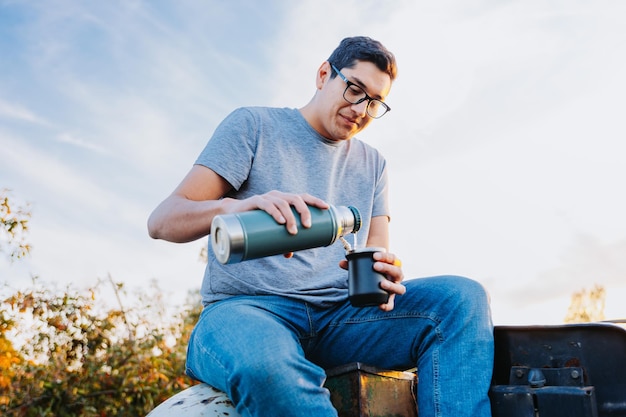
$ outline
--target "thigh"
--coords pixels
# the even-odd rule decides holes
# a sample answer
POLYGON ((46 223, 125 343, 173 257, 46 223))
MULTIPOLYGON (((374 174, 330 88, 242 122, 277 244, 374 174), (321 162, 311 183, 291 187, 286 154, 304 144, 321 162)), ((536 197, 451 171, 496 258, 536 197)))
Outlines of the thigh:
POLYGON ((248 297, 240 297, 212 304, 204 309, 190 337, 187 362, 188 373, 193 377, 225 391, 231 383, 229 379, 241 372, 248 370, 252 373, 258 367, 267 367, 274 357, 304 356, 299 342, 298 327, 288 322, 273 310, 270 305, 248 297))
POLYGON ((376 307, 354 308, 347 302, 326 316, 326 328, 320 334, 317 342, 308 354, 313 361, 327 368, 358 361, 388 369, 409 369, 417 366, 420 359, 429 348, 447 338, 451 338, 456 331, 456 326, 464 326, 465 318, 476 314, 484 317, 481 321, 490 323, 489 319, 488 304, 482 287, 477 283, 462 277, 450 276, 411 279, 405 282, 407 290, 404 295, 396 297, 394 310, 387 312, 382 311, 376 307))
POLYGON ((327 390, 323 388, 325 373, 321 367, 306 359, 300 341, 308 328, 307 310, 304 304, 276 297, 239 297, 216 303, 206 308, 193 331, 188 348, 187 371, 190 376, 205 382, 227 393, 241 415, 288 415, 296 408, 304 415, 336 416, 327 390), (306 325, 300 326, 300 321, 306 325))

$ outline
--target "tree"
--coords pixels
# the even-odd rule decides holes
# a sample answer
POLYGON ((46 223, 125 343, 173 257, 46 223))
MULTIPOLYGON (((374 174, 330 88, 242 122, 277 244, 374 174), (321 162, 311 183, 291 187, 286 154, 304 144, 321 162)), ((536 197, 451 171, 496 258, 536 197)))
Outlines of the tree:
MULTIPOLYGON (((18 259, 24 256, 30 251, 30 247, 25 240, 25 236, 28 229, 28 221, 30 217, 30 212, 20 207, 16 209, 12 209, 12 203, 9 199, 9 189, 0 189, 0 253, 5 253, 10 260, 18 259)), ((2 392, 10 387, 14 376, 14 371, 22 362, 21 355, 15 349, 7 334, 14 329, 15 321, 4 309, 0 309, 0 392, 2 392)), ((0 395, 0 407, 8 404, 9 398, 4 395, 0 395)))
MULTIPOLYGON (((163 294, 156 284, 151 285, 149 291, 138 294, 130 306, 123 305, 127 288, 110 277, 83 291, 70 287, 60 290, 43 285, 37 277, 29 289, 16 290, 6 286, 0 288, 0 415, 13 417, 48 416, 60 417, 145 415, 163 400, 196 383, 184 375, 185 350, 188 338, 202 309, 198 292, 192 293, 185 307, 174 309, 165 303, 163 294), (117 305, 111 308, 104 301, 103 291, 112 288, 117 305)), ((12 207, 7 190, 0 195, 0 248, 11 260, 20 259, 31 250, 25 239, 30 211, 12 207)))
POLYGON ((28 222, 32 213, 25 207, 20 205, 14 207, 10 198, 10 190, 6 189, 0 190, 0 253, 5 252, 10 260, 20 259, 30 252, 31 247, 26 241, 26 237, 28 230, 28 222))
POLYGON ((572 295, 570 305, 565 320, 566 323, 580 323, 600 321, 605 319, 604 313, 606 292, 604 287, 596 284, 591 290, 582 289, 581 291, 576 292, 572 295))
MULTIPOLYGON (((193 302, 169 321, 170 311, 162 302, 162 292, 157 288, 140 300, 136 306, 126 309, 121 305, 116 308, 103 310, 96 302, 103 289, 97 287, 81 292, 71 289, 55 291, 36 283, 28 291, 17 291, 0 303, 0 314, 3 337, 10 333, 22 341, 13 346, 10 342, 0 355, 0 414, 10 416, 97 416, 144 415, 165 399, 192 385, 193 381, 184 375, 185 349, 187 339, 200 312, 200 303, 193 302)), ((111 281, 117 294, 124 290, 124 285, 111 281)))

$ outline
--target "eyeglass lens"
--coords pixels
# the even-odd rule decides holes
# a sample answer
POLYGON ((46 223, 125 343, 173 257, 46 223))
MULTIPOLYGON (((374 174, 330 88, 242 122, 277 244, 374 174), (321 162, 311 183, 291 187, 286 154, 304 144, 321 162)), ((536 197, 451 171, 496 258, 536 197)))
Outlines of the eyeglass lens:
MULTIPOLYGON (((367 94, 360 86, 350 83, 349 83, 344 92, 344 99, 352 104, 358 104, 369 98, 368 97, 367 94)), ((377 99, 370 99, 366 110, 370 117, 376 118, 380 117, 386 113, 387 109, 383 102, 377 99)))

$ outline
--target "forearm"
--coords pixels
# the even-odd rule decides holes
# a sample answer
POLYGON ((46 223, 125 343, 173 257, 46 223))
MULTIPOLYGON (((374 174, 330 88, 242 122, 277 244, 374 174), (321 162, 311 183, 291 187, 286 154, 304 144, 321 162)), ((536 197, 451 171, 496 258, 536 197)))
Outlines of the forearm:
POLYGON ((153 212, 148 219, 148 231, 150 236, 155 239, 161 239, 172 242, 179 243, 183 243, 192 241, 208 235, 210 231, 212 219, 217 215, 223 213, 221 200, 195 201, 178 196, 172 195, 161 203, 153 212))
POLYGON ((389 250, 389 233, 388 228, 389 218, 386 216, 377 216, 372 218, 369 233, 366 244, 367 247, 381 247, 386 249, 384 250, 389 250))

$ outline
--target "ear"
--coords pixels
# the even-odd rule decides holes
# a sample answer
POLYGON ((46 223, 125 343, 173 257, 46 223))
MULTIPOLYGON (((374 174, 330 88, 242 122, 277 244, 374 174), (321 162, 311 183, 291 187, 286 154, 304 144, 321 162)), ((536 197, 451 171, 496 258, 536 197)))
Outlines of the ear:
POLYGON ((330 80, 330 77, 332 69, 328 61, 324 61, 319 68, 316 75, 316 85, 317 89, 322 89, 323 85, 329 80, 330 80))

